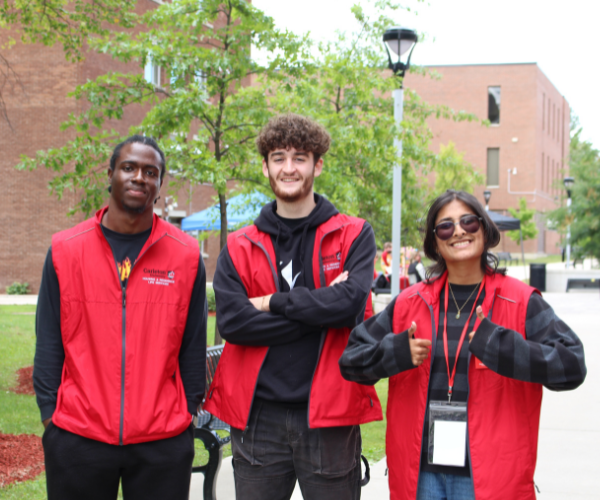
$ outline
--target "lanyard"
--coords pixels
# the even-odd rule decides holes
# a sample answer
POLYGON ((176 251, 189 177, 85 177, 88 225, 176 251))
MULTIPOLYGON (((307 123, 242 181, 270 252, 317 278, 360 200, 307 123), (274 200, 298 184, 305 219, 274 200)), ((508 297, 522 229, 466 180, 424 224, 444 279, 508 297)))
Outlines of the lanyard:
POLYGON ((447 314, 449 297, 448 296, 449 289, 448 280, 446 281, 445 288, 445 313, 443 335, 445 357, 449 382, 448 391, 448 402, 450 402, 452 396, 454 381, 460 353, 468 328, 473 313, 476 309, 478 300, 482 290, 484 289, 485 281, 485 275, 479 288, 473 307, 466 322, 461 335, 455 357, 454 367, 450 375, 449 358, 447 332, 447 314))

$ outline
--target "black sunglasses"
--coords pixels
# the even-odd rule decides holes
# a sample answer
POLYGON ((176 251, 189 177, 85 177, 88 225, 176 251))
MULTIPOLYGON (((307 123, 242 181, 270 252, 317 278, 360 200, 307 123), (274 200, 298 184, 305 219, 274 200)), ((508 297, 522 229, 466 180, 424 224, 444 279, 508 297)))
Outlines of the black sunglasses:
POLYGON ((481 226, 481 222, 482 218, 475 215, 464 215, 458 222, 444 221, 436 226, 433 231, 440 240, 444 241, 450 239, 453 235, 455 230, 455 226, 459 224, 467 233, 476 233, 481 226))

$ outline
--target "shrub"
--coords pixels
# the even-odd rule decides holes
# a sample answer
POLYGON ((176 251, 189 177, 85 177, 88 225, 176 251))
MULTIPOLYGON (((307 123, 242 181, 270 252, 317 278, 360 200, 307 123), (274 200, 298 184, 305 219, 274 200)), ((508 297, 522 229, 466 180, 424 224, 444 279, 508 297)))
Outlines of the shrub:
POLYGON ((208 305, 208 310, 211 312, 216 312, 216 305, 214 289, 211 287, 207 287, 206 292, 207 301, 208 305))
POLYGON ((14 282, 14 283, 6 288, 6 293, 10 295, 19 295, 28 294, 29 292, 29 285, 27 282, 23 283, 18 282, 14 282))

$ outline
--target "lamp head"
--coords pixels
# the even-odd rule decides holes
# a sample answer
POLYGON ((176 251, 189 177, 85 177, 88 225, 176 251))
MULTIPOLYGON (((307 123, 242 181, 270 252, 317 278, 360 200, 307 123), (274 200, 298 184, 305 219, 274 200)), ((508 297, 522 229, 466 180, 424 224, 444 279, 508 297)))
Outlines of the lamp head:
POLYGON ((410 60, 415 46, 418 40, 417 33, 413 30, 407 28, 403 28, 399 26, 395 26, 386 30, 383 36, 388 56, 389 68, 393 70, 396 75, 403 77, 410 67, 410 60))
POLYGON ((572 177, 565 177, 563 180, 564 185, 567 190, 570 191, 572 188, 575 181, 576 180, 572 177))
POLYGON ((485 190, 483 193, 484 199, 486 203, 487 206, 489 203, 490 197, 491 199, 492 192, 488 190, 485 190))

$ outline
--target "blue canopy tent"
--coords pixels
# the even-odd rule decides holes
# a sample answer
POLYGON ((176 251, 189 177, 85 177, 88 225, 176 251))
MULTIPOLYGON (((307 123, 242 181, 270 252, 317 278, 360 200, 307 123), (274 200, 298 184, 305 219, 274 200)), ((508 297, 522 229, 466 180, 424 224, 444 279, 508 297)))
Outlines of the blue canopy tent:
MULTIPOLYGON (((258 192, 253 192, 249 194, 243 194, 232 197, 227 202, 227 213, 228 229, 231 230, 251 224, 254 219, 258 216, 263 205, 272 200, 265 195, 258 192)), ((183 219, 181 223, 182 230, 187 231, 208 231, 221 229, 220 218, 220 203, 191 215, 183 219)))

